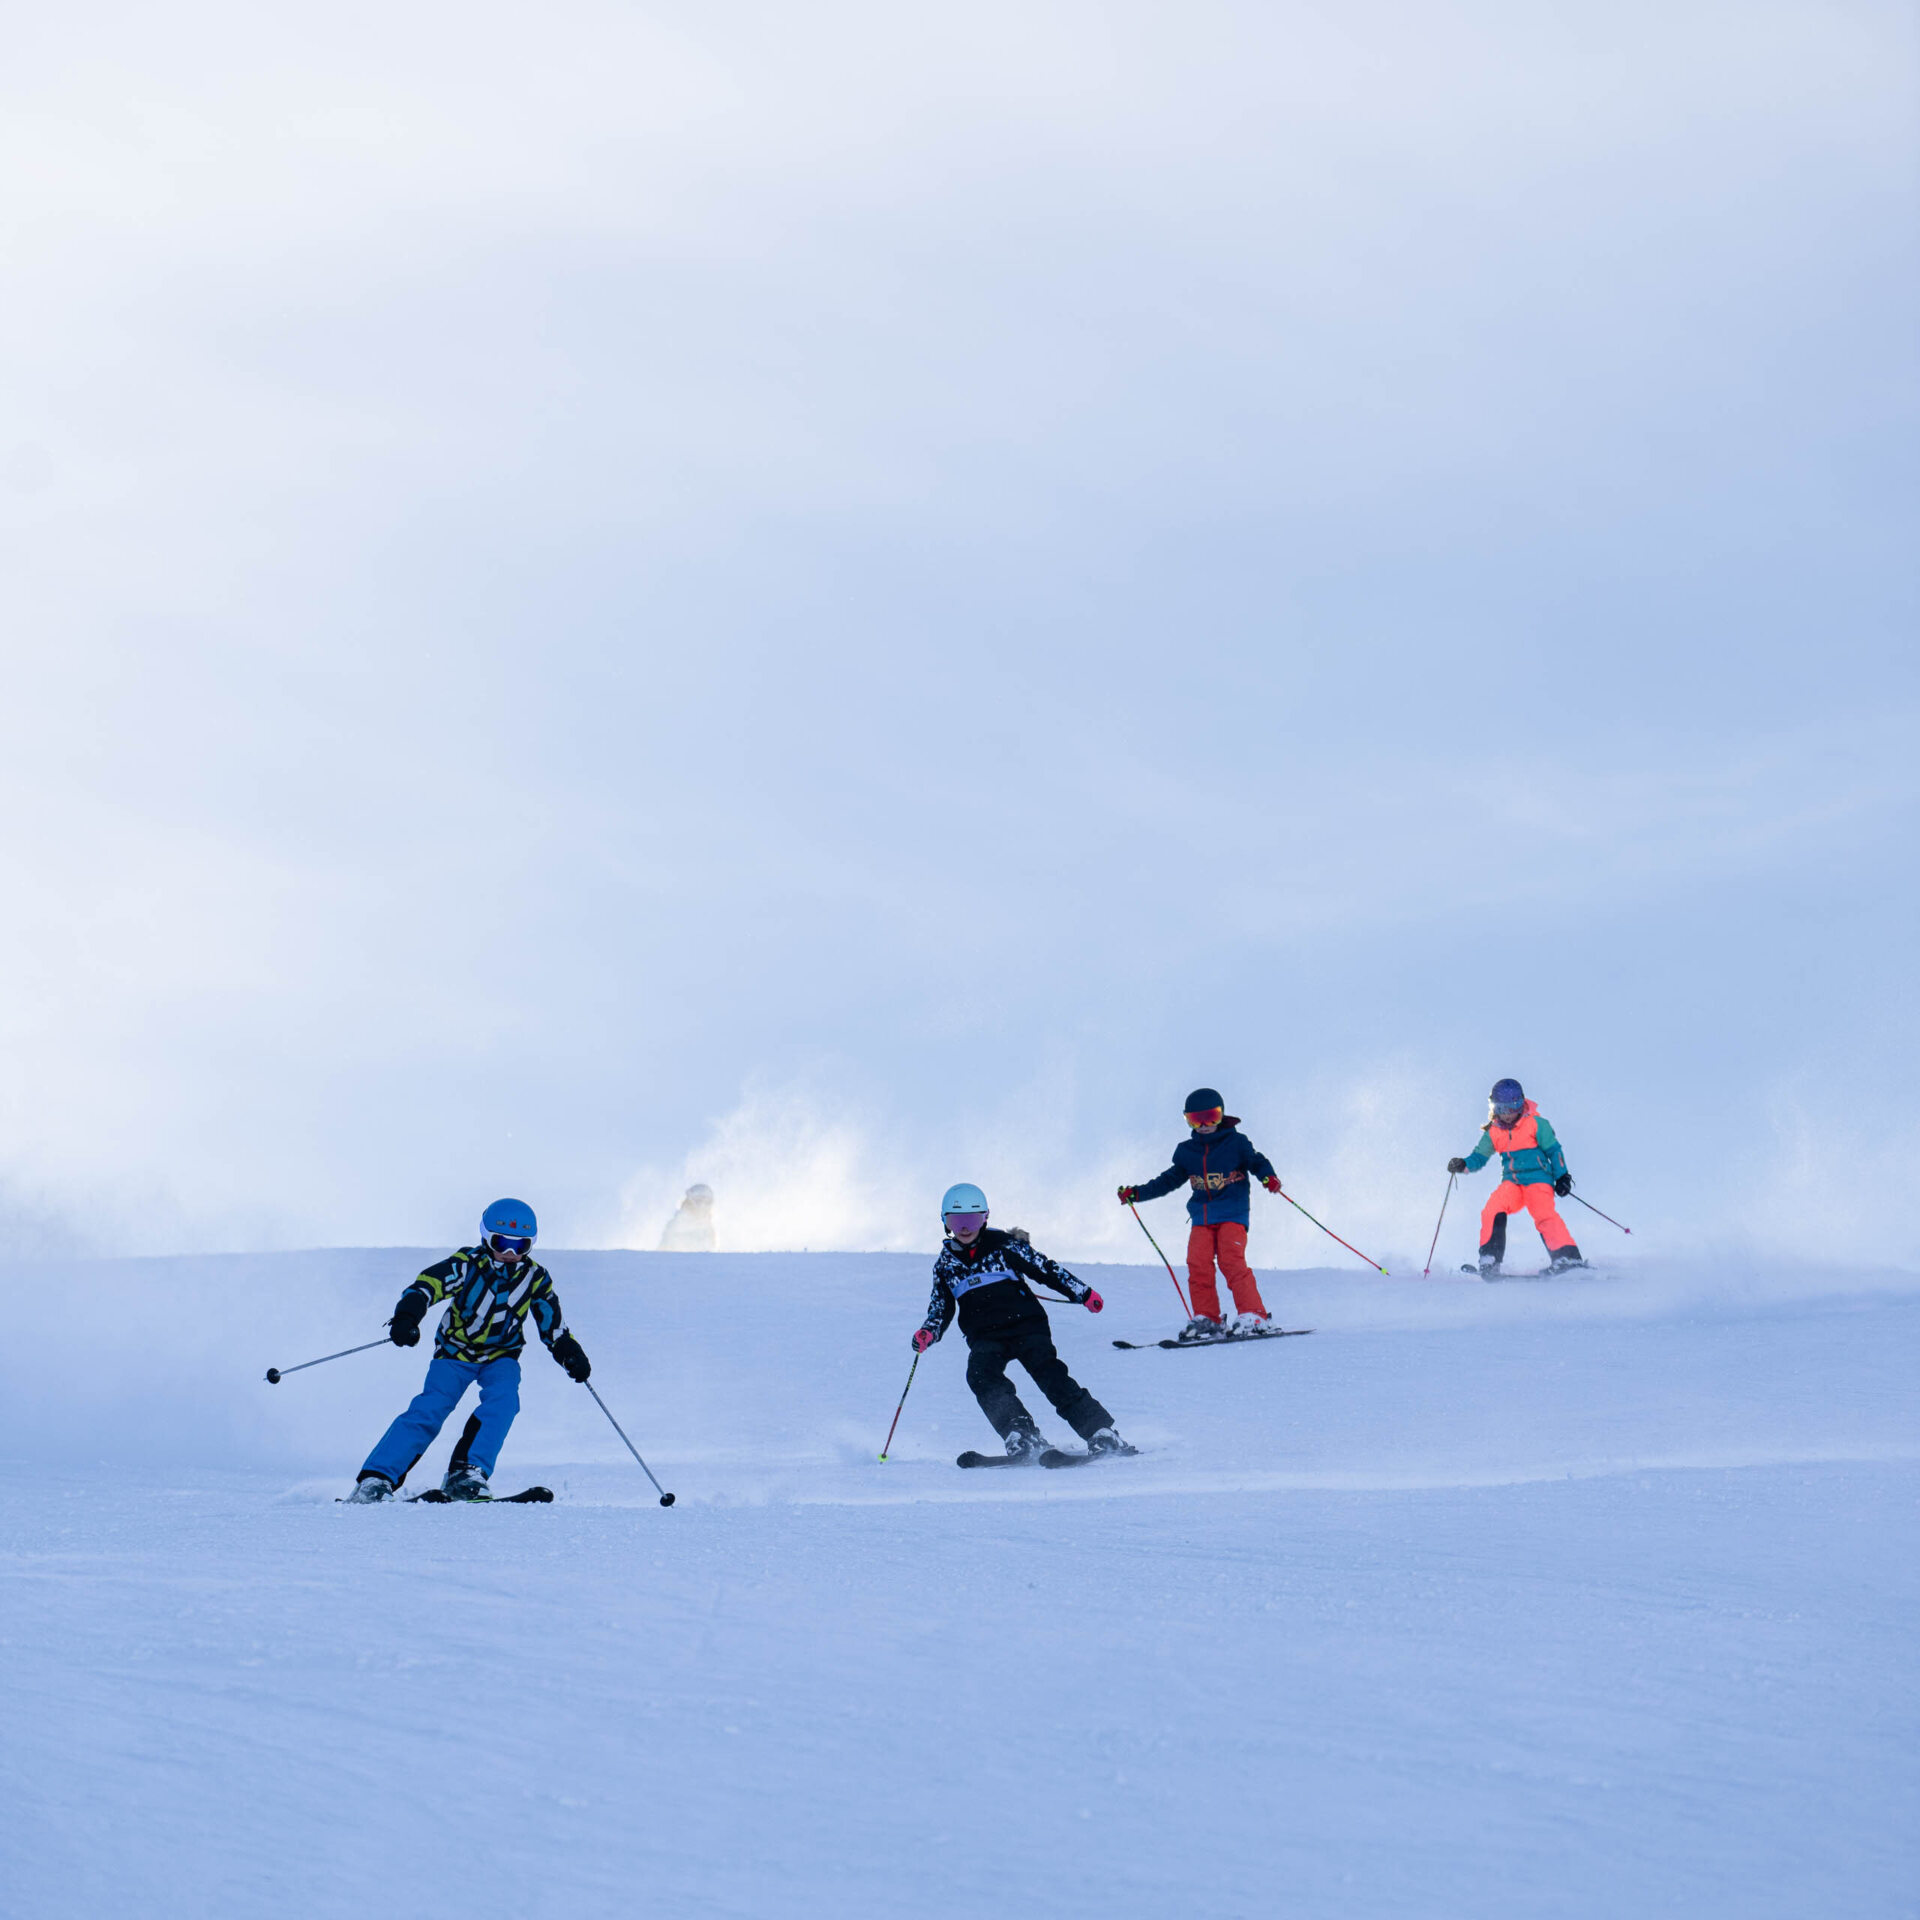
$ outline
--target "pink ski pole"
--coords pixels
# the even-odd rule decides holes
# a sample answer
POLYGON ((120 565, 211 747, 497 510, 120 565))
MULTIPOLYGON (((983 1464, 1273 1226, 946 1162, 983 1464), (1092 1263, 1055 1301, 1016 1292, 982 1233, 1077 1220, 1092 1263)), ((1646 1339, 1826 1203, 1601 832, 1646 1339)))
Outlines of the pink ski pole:
POLYGON ((1175 1287, 1184 1312, 1191 1320, 1192 1312, 1187 1297, 1181 1288, 1170 1262, 1139 1215, 1135 1204, 1129 1200, 1128 1205, 1138 1223, 1156 1252, 1162 1260, 1175 1287))
POLYGON ((1366 1264, 1386 1276, 1388 1271, 1324 1225, 1282 1189, 1280 1197, 1284 1198, 1323 1232, 1354 1254, 1366 1264))
POLYGON ((1457 1176, 1450 1174, 1439 1217, 1429 1251, 1427 1262, 1423 1272, 1423 1278, 1430 1276, 1432 1261, 1437 1244, 1438 1233, 1441 1229, 1457 1176))

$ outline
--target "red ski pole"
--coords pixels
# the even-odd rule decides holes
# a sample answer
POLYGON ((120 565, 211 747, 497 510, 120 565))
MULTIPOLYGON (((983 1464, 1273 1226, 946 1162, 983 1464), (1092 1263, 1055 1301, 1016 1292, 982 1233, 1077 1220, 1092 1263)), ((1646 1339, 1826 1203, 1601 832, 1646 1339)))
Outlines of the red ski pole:
POLYGON ((1134 1203, 1128 1201, 1129 1209, 1168 1271, 1170 1279, 1174 1284, 1183 1309, 1189 1319, 1193 1317, 1189 1302, 1167 1257, 1147 1228, 1134 1203))
POLYGON ((1429 1251, 1427 1262, 1423 1272, 1423 1278, 1430 1276, 1432 1260, 1437 1244, 1438 1233, 1441 1229, 1457 1176, 1450 1174, 1439 1217, 1429 1251))
POLYGON ((893 1437, 915 1374, 921 1353, 917 1351, 910 1369, 909 1375, 883 1447, 878 1457, 882 1463, 887 1461, 893 1437))
POLYGON ((1285 1199, 1321 1230, 1378 1272, 1387 1275, 1388 1271, 1324 1225, 1282 1189, 1280 1196, 1285 1199))

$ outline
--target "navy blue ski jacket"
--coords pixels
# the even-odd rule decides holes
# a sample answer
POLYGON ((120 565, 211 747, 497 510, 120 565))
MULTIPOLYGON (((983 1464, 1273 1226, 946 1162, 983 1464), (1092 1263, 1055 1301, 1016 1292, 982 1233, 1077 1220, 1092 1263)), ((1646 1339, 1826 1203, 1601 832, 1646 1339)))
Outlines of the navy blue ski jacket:
POLYGON ((1250 1224, 1249 1179, 1264 1180, 1275 1173, 1271 1161, 1238 1131, 1239 1120, 1228 1115, 1212 1135, 1193 1133, 1174 1150, 1171 1167, 1136 1189, 1137 1200, 1157 1199, 1184 1184, 1191 1186, 1187 1210, 1193 1225, 1250 1224))

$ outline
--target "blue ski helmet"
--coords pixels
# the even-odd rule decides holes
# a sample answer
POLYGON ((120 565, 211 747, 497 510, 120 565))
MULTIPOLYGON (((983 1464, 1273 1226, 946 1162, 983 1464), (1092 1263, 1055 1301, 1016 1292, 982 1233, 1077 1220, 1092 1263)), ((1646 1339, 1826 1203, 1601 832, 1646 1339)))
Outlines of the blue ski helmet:
POLYGON ((1520 1082, 1510 1078, 1503 1078, 1495 1083, 1491 1090, 1490 1099, 1495 1109, 1518 1111, 1525 1105, 1525 1094, 1520 1082))
POLYGON ((1205 1112, 1215 1108, 1224 1109, 1225 1104, 1222 1095, 1210 1086, 1194 1089, 1187 1097, 1183 1107, 1183 1113, 1205 1112))
POLYGON ((971 1183, 961 1182, 950 1187, 943 1196, 941 1204, 941 1215, 943 1223, 949 1215, 956 1213, 978 1213, 984 1215, 989 1212, 987 1199, 979 1187, 971 1183))
POLYGON ((524 1202, 513 1198, 502 1198, 485 1208, 481 1223, 483 1236, 498 1234, 532 1239, 537 1236, 537 1223, 534 1210, 524 1202))

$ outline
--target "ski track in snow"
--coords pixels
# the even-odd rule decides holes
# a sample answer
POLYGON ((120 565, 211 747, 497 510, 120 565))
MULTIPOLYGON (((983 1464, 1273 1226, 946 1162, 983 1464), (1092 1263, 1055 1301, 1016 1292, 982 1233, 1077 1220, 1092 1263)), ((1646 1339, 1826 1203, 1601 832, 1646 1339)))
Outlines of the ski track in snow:
MULTIPOLYGON (((10 1812, 0 1885, 7 1920, 133 1912, 145 1916, 974 1916, 1008 1907, 1062 1916, 1887 1916, 1920 1914, 1914 1654, 1920 1275, 1651 1265, 1524 1290, 1319 1273, 1271 1275, 1269 1301, 1314 1338, 1194 1357, 1112 1350, 1172 1320, 1163 1271, 1088 1267, 1110 1311, 1052 1310, 1063 1353, 1146 1453, 1073 1473, 961 1474, 951 1456, 989 1443, 951 1335, 921 1366, 890 1463, 876 1461, 924 1301, 927 1261, 909 1256, 550 1256, 598 1386, 680 1504, 664 1512, 592 1404, 536 1350, 498 1484, 555 1486, 553 1507, 352 1509, 335 1504, 372 1439, 418 1385, 426 1350, 378 1351, 267 1386, 260 1375, 376 1331, 419 1251, 50 1265, 28 1289, 0 1388, 0 1779, 10 1812)), ((436 1476, 460 1415, 412 1482, 436 1476)))

